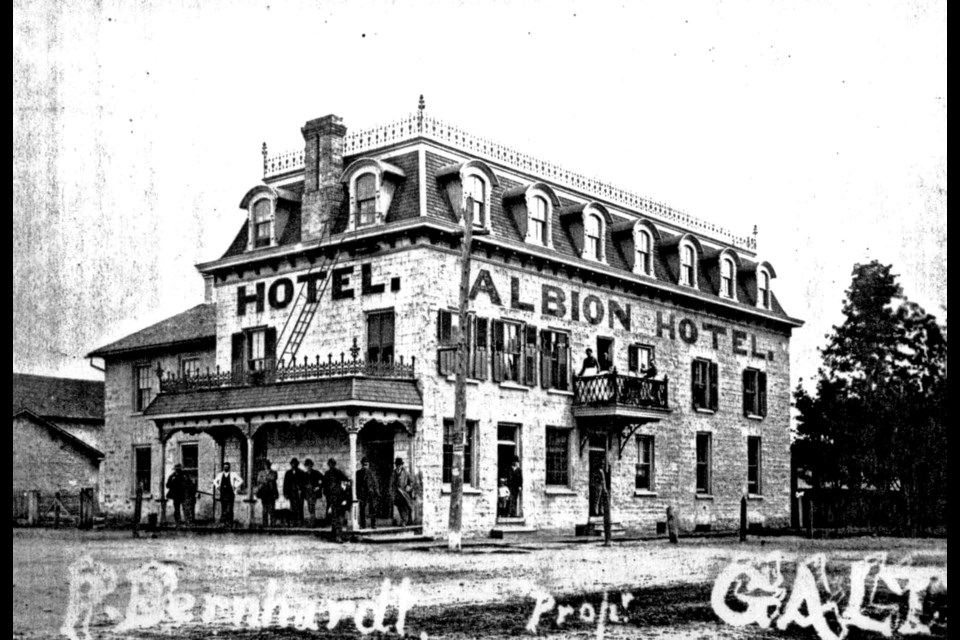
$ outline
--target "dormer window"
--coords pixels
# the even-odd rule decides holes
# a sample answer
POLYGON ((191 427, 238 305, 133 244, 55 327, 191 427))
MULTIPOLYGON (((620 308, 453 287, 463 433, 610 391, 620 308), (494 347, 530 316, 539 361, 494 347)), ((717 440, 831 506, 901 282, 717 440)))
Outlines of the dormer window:
POLYGON ((759 271, 758 284, 758 306, 764 309, 770 309, 770 276, 768 272, 764 270, 759 271))
POLYGON ((263 198, 254 203, 252 213, 252 226, 253 248, 270 247, 273 243, 273 209, 271 201, 267 198, 263 198))
POLYGON ((534 243, 543 245, 547 244, 547 219, 549 208, 546 198, 539 196, 535 196, 530 200, 528 238, 534 243))
POLYGON ((734 277, 734 264, 732 259, 724 257, 721 261, 721 267, 720 296, 732 299, 734 295, 735 282, 734 277))
POLYGON ((362 158, 353 162, 346 168, 341 176, 340 181, 349 187, 349 214, 347 230, 351 231, 361 228, 385 223, 396 187, 405 177, 403 170, 380 160, 372 158, 362 158))
POLYGON ((486 219, 486 205, 487 201, 486 194, 486 186, 482 178, 478 175, 472 175, 468 177, 467 184, 466 195, 472 197, 473 201, 472 206, 472 219, 474 226, 484 227, 486 219))
POLYGON ((645 275, 650 275, 652 266, 652 242, 650 233, 645 230, 641 229, 637 231, 636 240, 636 271, 645 275))
POLYGON ((367 173, 358 177, 356 183, 356 227, 364 226, 374 224, 376 220, 376 175, 372 173, 367 173))
POLYGON ((602 238, 601 236, 602 226, 600 215, 592 214, 586 217, 584 226, 585 238, 585 256, 597 260, 602 260, 602 238))
POLYGON ((683 244, 681 247, 681 258, 680 283, 687 286, 695 286, 695 250, 691 244, 683 244))

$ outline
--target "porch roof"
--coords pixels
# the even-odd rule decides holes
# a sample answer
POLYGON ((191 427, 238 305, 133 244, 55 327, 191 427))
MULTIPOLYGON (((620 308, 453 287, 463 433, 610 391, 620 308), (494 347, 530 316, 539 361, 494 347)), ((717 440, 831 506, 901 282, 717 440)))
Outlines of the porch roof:
POLYGON ((159 394, 144 412, 145 417, 153 418, 224 414, 253 413, 276 410, 283 411, 337 407, 362 407, 417 411, 422 410, 422 397, 414 380, 353 376, 289 382, 258 386, 228 387, 159 394))

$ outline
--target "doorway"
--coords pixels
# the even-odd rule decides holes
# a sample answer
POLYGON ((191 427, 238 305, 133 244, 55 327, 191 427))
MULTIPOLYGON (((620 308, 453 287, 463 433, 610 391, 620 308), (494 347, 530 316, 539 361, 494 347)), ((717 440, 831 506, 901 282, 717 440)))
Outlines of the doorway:
MULTIPOLYGON (((520 460, 520 449, 519 442, 520 429, 519 425, 505 424, 498 424, 497 462, 498 491, 502 480, 506 480, 508 489, 512 472, 512 465, 515 460, 520 460)), ((505 503, 498 501, 498 518, 510 517, 517 518, 522 517, 523 487, 521 481, 521 488, 519 494, 515 495, 514 491, 510 489, 510 494, 505 503)))
POLYGON ((614 360, 614 339, 606 337, 597 336, 597 358, 600 372, 607 371, 612 368, 614 360))
POLYGON ((392 498, 389 494, 391 472, 393 468, 394 454, 394 426, 375 422, 367 424, 360 433, 361 457, 366 457, 377 478, 380 491, 379 501, 375 508, 376 518, 392 520, 392 498))
POLYGON ((606 435, 602 433, 593 433, 589 434, 588 454, 589 488, 589 517, 602 516, 602 502, 600 498, 600 481, 603 477, 602 473, 606 463, 606 435))

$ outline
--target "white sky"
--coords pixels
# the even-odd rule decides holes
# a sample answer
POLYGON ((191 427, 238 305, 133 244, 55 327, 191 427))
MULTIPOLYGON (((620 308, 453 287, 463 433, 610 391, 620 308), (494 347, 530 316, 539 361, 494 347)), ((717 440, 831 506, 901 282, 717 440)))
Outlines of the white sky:
POLYGON ((309 119, 335 112, 350 129, 367 128, 412 112, 423 92, 428 112, 474 133, 643 194, 744 235, 759 225, 759 255, 778 270, 774 288, 788 313, 808 322, 792 339, 793 380, 815 374, 825 334, 839 319, 853 264, 875 258, 893 265, 907 296, 946 320, 946 2, 722 2, 716 3, 490 2, 224 2, 14 0, 14 354, 13 371, 97 379, 83 354, 202 301, 202 281, 192 265, 221 256, 241 224, 240 197, 262 178, 260 145, 265 140, 273 153, 303 147, 299 129, 309 119))

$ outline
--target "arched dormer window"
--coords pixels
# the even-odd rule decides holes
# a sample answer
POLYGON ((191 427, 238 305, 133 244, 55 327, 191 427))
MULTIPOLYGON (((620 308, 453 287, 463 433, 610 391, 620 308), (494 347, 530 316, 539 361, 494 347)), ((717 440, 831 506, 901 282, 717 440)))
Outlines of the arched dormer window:
POLYGON ((340 181, 349 187, 349 216, 347 226, 348 231, 385 223, 397 184, 405 178, 403 170, 386 162, 372 158, 362 158, 351 163, 343 172, 340 181))
POLYGON ((719 292, 722 297, 733 299, 735 298, 735 286, 736 288, 734 261, 730 258, 725 256, 720 260, 720 290, 719 292))
POLYGON ((530 200, 528 229, 527 238, 530 242, 541 245, 547 245, 547 235, 548 219, 550 208, 547 200, 544 196, 538 195, 534 195, 530 200))
POLYGON ((643 228, 636 230, 636 259, 635 268, 636 272, 645 275, 650 275, 652 272, 652 238, 650 232, 643 228))
POLYGON ((504 207, 512 216, 522 239, 529 244, 553 248, 553 219, 554 208, 559 208, 560 202, 552 188, 544 183, 538 182, 530 185, 520 185, 505 190, 502 195, 504 207))
POLYGON ((769 273, 766 269, 762 268, 758 272, 758 287, 757 306, 763 309, 771 309, 770 277, 769 273))
POLYGON ((601 262, 603 258, 603 248, 602 235, 603 227, 600 215, 593 213, 585 215, 584 224, 584 232, 585 240, 583 257, 593 259, 601 262))
POLYGON ((479 174, 472 174, 467 177, 465 193, 465 197, 469 198, 472 197, 472 203, 471 218, 474 226, 479 227, 485 227, 488 214, 488 190, 485 182, 479 174))
POLYGON ((264 197, 255 201, 251 208, 251 228, 252 248, 259 248, 268 247, 274 244, 274 223, 273 204, 270 198, 264 197))
POLYGON ((687 286, 696 287, 696 251, 693 245, 688 242, 683 242, 680 247, 681 262, 680 267, 680 284, 687 286))

